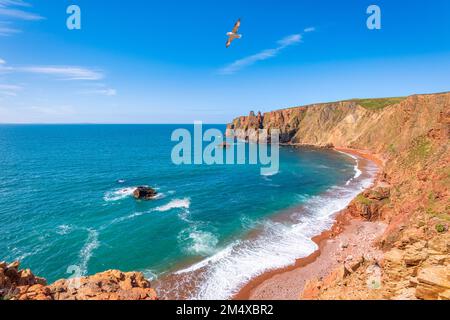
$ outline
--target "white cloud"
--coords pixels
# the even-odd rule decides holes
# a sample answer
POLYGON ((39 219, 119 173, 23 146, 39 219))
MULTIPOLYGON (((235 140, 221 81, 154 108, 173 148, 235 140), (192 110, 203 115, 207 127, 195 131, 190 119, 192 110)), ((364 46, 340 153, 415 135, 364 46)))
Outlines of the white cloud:
POLYGON ((36 74, 57 76, 64 80, 84 80, 93 81, 100 80, 104 78, 103 74, 97 71, 86 68, 81 67, 63 66, 33 66, 27 67, 16 68, 17 71, 36 74))
POLYGON ((21 30, 14 28, 7 27, 1 26, 0 27, 0 36, 10 36, 21 32, 21 30))
MULTIPOLYGON (((29 3, 23 0, 0 0, 0 17, 4 20, 6 19, 11 20, 16 20, 37 21, 45 19, 44 17, 36 13, 30 12, 28 8, 33 7, 29 3)), ((13 21, 1 21, 3 25, 0 25, 0 36, 9 36, 22 32, 18 28, 4 26, 4 24, 8 24, 13 21)))
POLYGON ((256 54, 238 60, 221 69, 218 73, 226 75, 233 74, 245 67, 250 66, 254 64, 259 61, 263 61, 277 56, 282 50, 290 46, 300 43, 302 39, 302 34, 293 34, 282 39, 277 42, 278 47, 271 49, 267 49, 260 52, 256 54))
POLYGON ((305 29, 304 30, 305 33, 313 32, 317 29, 314 27, 309 27, 305 29))
POLYGON ((5 84, 0 84, 0 95, 13 96, 17 96, 18 91, 21 91, 23 88, 21 86, 5 84))
POLYGON ((100 89, 96 90, 86 91, 83 93, 88 94, 95 94, 109 96, 115 96, 117 95, 117 91, 114 89, 110 88, 106 88, 104 89, 100 89))
POLYGON ((31 4, 24 2, 26 1, 20 0, 0 0, 0 7, 13 6, 31 7, 31 4))
POLYGON ((104 75, 100 71, 84 67, 74 66, 28 66, 22 67, 10 66, 6 64, 6 61, 0 58, 0 71, 8 72, 21 73, 28 73, 33 74, 54 76, 61 80, 78 80, 97 81, 103 79, 104 75))
POLYGON ((18 9, 10 9, 6 7, 1 7, 0 5, 0 16, 8 17, 10 18, 24 20, 33 21, 37 21, 45 19, 45 18, 37 14, 18 9))
POLYGON ((48 115, 53 116, 60 116, 71 115, 75 113, 74 108, 70 106, 66 106, 62 105, 64 106, 44 106, 46 107, 40 106, 33 106, 29 108, 32 111, 36 113, 48 115))
MULTIPOLYGON (((15 74, 19 73, 26 74, 31 74, 47 76, 51 77, 57 80, 70 81, 82 81, 82 84, 88 85, 93 89, 81 92, 83 94, 94 94, 108 96, 112 97, 117 95, 117 91, 98 81, 104 78, 104 74, 100 71, 83 67, 75 66, 9 66, 6 61, 0 58, 0 73, 9 74, 7 73, 15 74)), ((0 95, 16 96, 18 91, 22 89, 21 87, 17 86, 0 84, 0 95)))
POLYGON ((301 42, 302 36, 299 34, 295 34, 286 37, 278 41, 278 43, 280 46, 281 47, 277 49, 282 49, 289 46, 296 44, 301 42))

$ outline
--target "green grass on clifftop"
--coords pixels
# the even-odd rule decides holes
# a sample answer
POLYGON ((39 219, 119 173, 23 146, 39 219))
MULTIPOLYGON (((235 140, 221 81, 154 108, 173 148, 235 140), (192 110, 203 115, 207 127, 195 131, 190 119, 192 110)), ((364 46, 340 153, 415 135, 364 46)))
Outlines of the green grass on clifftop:
POLYGON ((357 103, 361 106, 367 109, 372 110, 380 110, 391 105, 397 104, 406 99, 406 97, 394 97, 390 98, 386 98, 368 99, 356 99, 350 100, 357 103))

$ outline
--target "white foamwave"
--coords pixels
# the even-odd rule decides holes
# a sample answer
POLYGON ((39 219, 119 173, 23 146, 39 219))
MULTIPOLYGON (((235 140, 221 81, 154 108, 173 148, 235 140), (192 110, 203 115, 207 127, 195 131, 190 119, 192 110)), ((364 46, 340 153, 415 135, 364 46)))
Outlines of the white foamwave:
POLYGON ((295 217, 296 221, 293 225, 271 221, 266 222, 261 234, 254 239, 236 241, 216 253, 210 257, 176 273, 180 274, 189 273, 201 269, 198 289, 190 295, 189 299, 228 299, 238 292, 239 288, 253 278, 269 270, 280 268, 293 264, 299 258, 307 256, 319 248, 312 240, 313 237, 332 227, 335 213, 345 208, 356 195, 363 189, 369 187, 372 182, 372 177, 346 187, 333 187, 330 193, 308 199, 304 205, 304 212, 295 217))
POLYGON ((88 229, 88 237, 85 244, 81 250, 80 251, 79 255, 80 259, 79 267, 82 275, 86 275, 88 270, 88 265, 94 251, 94 250, 98 248, 99 244, 98 237, 99 235, 97 231, 93 229, 88 229))
POLYGON ((158 278, 156 277, 158 277, 156 273, 149 269, 147 270, 142 271, 143 274, 145 279, 150 280, 148 281, 152 281, 154 280, 158 278))
POLYGON ((356 160, 357 163, 354 168, 355 172, 355 174, 354 179, 355 179, 359 178, 362 174, 362 172, 359 168, 359 162, 360 161, 356 160))
POLYGON ((61 225, 57 227, 56 233, 60 235, 64 235, 68 234, 72 231, 72 227, 68 225, 61 225))
POLYGON ((126 187, 128 188, 115 189, 117 190, 109 191, 107 192, 104 197, 104 200, 108 202, 113 201, 117 201, 123 199, 132 195, 136 189, 138 187, 126 187))
POLYGON ((124 217, 117 218, 111 221, 110 225, 123 222, 129 220, 130 220, 148 213, 152 212, 154 210, 149 210, 151 211, 140 212, 136 212, 127 216, 122 216, 124 217))
POLYGON ((359 158, 356 156, 352 154, 341 151, 338 151, 338 152, 347 156, 355 160, 356 161, 356 165, 354 166, 355 176, 347 182, 347 186, 350 184, 353 179, 357 179, 358 178, 362 175, 362 171, 359 168, 359 158))
POLYGON ((157 211, 162 212, 173 210, 171 209, 182 208, 189 209, 190 205, 190 199, 188 198, 184 198, 186 199, 175 199, 171 201, 167 204, 156 208, 153 210, 157 211))
POLYGON ((198 227, 194 226, 181 231, 178 237, 179 242, 183 245, 186 251, 191 254, 203 256, 211 255, 216 251, 216 247, 218 243, 218 239, 212 232, 201 230, 198 227))

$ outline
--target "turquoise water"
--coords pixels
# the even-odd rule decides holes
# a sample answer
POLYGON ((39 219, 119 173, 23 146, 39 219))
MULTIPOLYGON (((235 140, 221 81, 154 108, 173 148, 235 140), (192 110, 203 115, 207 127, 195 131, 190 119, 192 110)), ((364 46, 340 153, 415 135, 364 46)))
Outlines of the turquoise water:
MULTIPOLYGON (((217 268, 201 279, 225 290, 216 297, 228 296, 243 279, 225 285, 212 279, 231 269, 220 269, 224 262, 243 265, 242 273, 249 277, 267 267, 275 267, 303 252, 311 252, 313 244, 305 243, 304 249, 298 240, 328 225, 331 211, 343 205, 320 197, 331 188, 347 186, 355 174, 355 160, 343 154, 325 150, 282 148, 280 152, 280 174, 273 176, 261 176, 259 166, 174 166, 169 158, 174 143, 170 141, 172 131, 181 126, 167 125, 84 125, 24 126, 6 125, 0 128, 0 260, 21 260, 22 264, 50 281, 69 277, 68 266, 76 266, 81 274, 86 275, 110 269, 142 271, 149 277, 157 277, 168 271, 187 267, 194 263, 200 268, 204 267, 206 259, 214 259, 217 268), (272 256, 255 268, 250 255, 243 257, 235 245, 249 242, 248 235, 254 229, 268 228, 266 223, 278 213, 303 204, 313 208, 289 227, 307 218, 313 222, 306 230, 294 234, 270 228, 272 238, 265 238, 265 251, 272 247, 281 257, 272 256), (157 188, 160 197, 152 201, 137 201, 130 197, 133 187, 147 185, 157 188), (295 250, 291 250, 291 240, 296 242, 295 250), (292 251, 283 257, 283 248, 292 251), (327 223, 317 223, 316 218, 327 223)), ((261 239, 255 239, 255 248, 247 247, 245 252, 261 257, 262 253, 257 244, 261 239)), ((344 202, 354 195, 357 186, 342 198, 344 202)), ((200 297, 209 297, 206 288, 200 297)), ((213 126, 223 131, 225 126, 213 126)))

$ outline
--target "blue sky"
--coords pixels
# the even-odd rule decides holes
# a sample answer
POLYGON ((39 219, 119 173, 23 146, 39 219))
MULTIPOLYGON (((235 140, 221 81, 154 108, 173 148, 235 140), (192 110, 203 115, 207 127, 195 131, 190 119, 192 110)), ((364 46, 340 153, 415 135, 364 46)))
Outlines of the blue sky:
POLYGON ((361 97, 379 97, 448 91, 450 82, 450 0, 424 1, 389 0, 303 1, 257 0, 251 1, 158 1, 138 0, 118 1, 96 0, 0 0, 0 123, 189 123, 199 120, 209 123, 225 123, 252 110, 266 111, 305 104, 361 97), (82 13, 82 30, 68 30, 66 26, 66 8, 72 4, 79 5, 82 13), (368 30, 366 8, 376 3, 382 11, 382 30, 368 30), (231 30, 237 18, 242 18, 242 39, 235 41, 229 49, 225 49, 226 33, 231 30))

